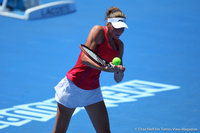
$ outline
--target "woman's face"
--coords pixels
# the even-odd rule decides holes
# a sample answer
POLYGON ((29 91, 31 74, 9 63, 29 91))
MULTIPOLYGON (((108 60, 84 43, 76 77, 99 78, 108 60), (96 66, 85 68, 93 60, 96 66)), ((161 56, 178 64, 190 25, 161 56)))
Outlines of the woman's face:
POLYGON ((113 27, 111 23, 109 23, 108 27, 109 29, 108 30, 111 36, 116 39, 120 39, 119 38, 124 31, 124 28, 121 28, 117 29, 113 27))

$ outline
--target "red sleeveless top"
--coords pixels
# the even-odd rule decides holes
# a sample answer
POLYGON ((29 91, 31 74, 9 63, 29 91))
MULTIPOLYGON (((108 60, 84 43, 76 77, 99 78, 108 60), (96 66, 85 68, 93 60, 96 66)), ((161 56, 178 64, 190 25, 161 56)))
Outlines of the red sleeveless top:
MULTIPOLYGON (((101 71, 90 67, 85 65, 81 62, 81 58, 82 50, 79 56, 78 60, 76 64, 66 75, 68 79, 72 81, 75 85, 82 89, 86 90, 90 90, 98 88, 100 86, 99 81, 99 79, 101 71)), ((108 41, 106 29, 106 27, 104 27, 104 36, 105 34, 104 42, 101 44, 97 44, 97 45, 94 51, 96 53, 101 57, 106 60, 106 61, 111 62, 113 58, 118 56, 119 51, 119 47, 118 42, 115 38, 115 42, 117 50, 113 50, 108 41)))

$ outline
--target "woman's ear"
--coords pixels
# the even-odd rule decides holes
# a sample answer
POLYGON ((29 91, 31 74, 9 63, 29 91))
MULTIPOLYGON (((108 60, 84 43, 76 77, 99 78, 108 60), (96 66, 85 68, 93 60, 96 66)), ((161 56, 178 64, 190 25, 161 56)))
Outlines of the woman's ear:
POLYGON ((111 22, 107 22, 106 26, 109 27, 113 24, 109 23, 111 22))

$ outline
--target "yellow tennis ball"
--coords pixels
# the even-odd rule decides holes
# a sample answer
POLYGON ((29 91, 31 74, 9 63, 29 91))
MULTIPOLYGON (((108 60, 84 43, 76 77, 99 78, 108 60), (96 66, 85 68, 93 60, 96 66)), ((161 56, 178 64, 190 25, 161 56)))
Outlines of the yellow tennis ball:
POLYGON ((121 64, 121 59, 119 57, 115 57, 114 59, 113 57, 112 63, 116 66, 121 64))

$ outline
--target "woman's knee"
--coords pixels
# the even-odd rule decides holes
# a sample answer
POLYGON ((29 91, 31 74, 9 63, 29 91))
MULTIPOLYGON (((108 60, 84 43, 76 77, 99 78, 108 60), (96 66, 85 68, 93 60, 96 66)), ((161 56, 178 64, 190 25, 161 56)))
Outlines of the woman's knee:
POLYGON ((90 118, 97 133, 110 133, 110 130, 109 119, 106 107, 104 102, 102 102, 104 101, 100 102, 90 105, 86 107, 85 107, 90 118))

